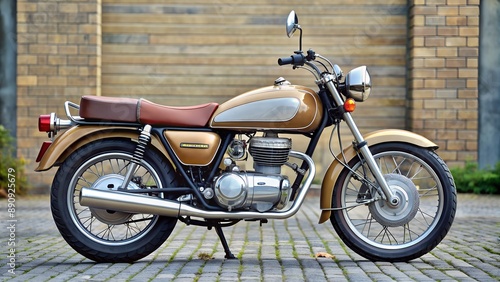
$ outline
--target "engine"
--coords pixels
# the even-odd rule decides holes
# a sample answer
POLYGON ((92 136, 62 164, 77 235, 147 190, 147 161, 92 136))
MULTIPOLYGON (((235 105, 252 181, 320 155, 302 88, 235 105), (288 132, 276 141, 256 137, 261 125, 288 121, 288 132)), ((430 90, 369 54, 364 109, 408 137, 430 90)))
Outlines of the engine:
MULTIPOLYGON (((250 140, 248 150, 254 161, 253 164, 255 171, 239 171, 238 167, 234 166, 215 179, 214 186, 215 201, 222 207, 226 208, 230 211, 240 209, 264 212, 274 208, 281 209, 285 207, 290 199, 291 191, 291 186, 287 176, 281 174, 281 167, 287 162, 289 153, 291 149, 291 140, 287 138, 283 138, 264 136, 266 137, 255 137, 250 140)), ((233 158, 242 156, 243 144, 240 140, 235 140, 228 150, 229 155, 233 158), (233 152, 237 152, 236 156, 233 152)))

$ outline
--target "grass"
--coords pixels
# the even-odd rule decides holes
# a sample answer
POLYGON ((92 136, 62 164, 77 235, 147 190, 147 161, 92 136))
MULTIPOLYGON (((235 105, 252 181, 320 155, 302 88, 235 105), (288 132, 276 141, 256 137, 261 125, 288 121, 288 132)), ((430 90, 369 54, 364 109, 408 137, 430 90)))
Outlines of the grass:
POLYGON ((500 194, 500 162, 493 168, 479 169, 478 163, 472 162, 467 162, 464 167, 459 167, 450 169, 456 185, 457 192, 462 193, 487 194, 500 194))
POLYGON ((483 249, 492 254, 496 255, 500 255, 500 252, 496 251, 495 250, 488 247, 484 247, 483 245, 483 249))

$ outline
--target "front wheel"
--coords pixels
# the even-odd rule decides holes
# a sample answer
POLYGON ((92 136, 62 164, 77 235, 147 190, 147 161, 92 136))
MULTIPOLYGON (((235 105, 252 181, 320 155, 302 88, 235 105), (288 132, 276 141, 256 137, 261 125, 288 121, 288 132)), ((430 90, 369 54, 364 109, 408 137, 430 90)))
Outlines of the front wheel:
POLYGON ((330 220, 336 231, 347 246, 365 258, 375 261, 387 261, 391 262, 406 261, 419 257, 427 253, 440 243, 449 230, 454 219, 457 203, 455 186, 451 173, 442 159, 433 151, 408 144, 392 142, 374 145, 370 149, 388 184, 400 200, 399 206, 391 206, 381 199, 380 189, 365 162, 357 158, 350 161, 349 165, 352 169, 345 168, 336 183, 332 199, 332 205, 335 209, 332 213, 330 220))
MULTIPOLYGON (((57 227, 68 244, 81 254, 90 259, 99 262, 132 262, 149 254, 155 250, 168 238, 175 226, 177 219, 149 214, 139 214, 87 207, 79 205, 79 197, 82 186, 93 189, 103 189, 107 191, 116 191, 122 184, 137 144, 129 140, 110 139, 93 142, 75 151, 62 164, 55 177, 51 191, 51 209, 57 227)), ((135 171, 127 189, 144 189, 162 187, 171 187, 175 184, 174 172, 169 163, 152 148, 149 148, 135 171)), ((150 196, 168 198, 166 194, 150 193, 150 196)))

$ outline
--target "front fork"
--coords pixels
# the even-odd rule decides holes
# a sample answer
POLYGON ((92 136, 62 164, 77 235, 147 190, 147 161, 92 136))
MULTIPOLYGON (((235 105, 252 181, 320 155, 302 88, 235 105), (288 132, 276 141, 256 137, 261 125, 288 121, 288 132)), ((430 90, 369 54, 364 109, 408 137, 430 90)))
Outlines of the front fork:
MULTIPOLYGON (((382 197, 390 206, 397 206, 399 203, 399 198, 394 194, 392 190, 387 183, 372 154, 367 145, 367 143, 364 139, 349 112, 344 112, 343 117, 354 137, 357 143, 357 147, 361 154, 364 158, 369 168, 373 174, 376 180, 379 184, 382 191, 383 192, 382 197)), ((333 82, 333 76, 326 74, 322 78, 333 97, 335 101, 338 106, 343 106, 344 102, 341 98, 333 82)))

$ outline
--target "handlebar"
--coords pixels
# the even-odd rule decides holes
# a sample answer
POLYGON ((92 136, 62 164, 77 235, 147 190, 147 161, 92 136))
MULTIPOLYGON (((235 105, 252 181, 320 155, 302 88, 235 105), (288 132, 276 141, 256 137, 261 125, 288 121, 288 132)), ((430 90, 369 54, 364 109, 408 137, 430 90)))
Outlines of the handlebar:
MULTIPOLYGON (((315 76, 317 80, 321 80, 324 75, 332 75, 333 79, 336 80, 339 88, 340 86, 339 80, 343 77, 342 71, 338 65, 334 65, 326 58, 318 54, 316 54, 314 50, 310 49, 306 52, 307 56, 301 51, 295 51, 294 54, 288 57, 279 58, 277 63, 281 66, 286 65, 293 65, 293 69, 307 65, 304 68, 311 72, 315 76), (330 69, 327 67, 330 66, 330 69)), ((325 80, 331 80, 331 77, 325 80)))

